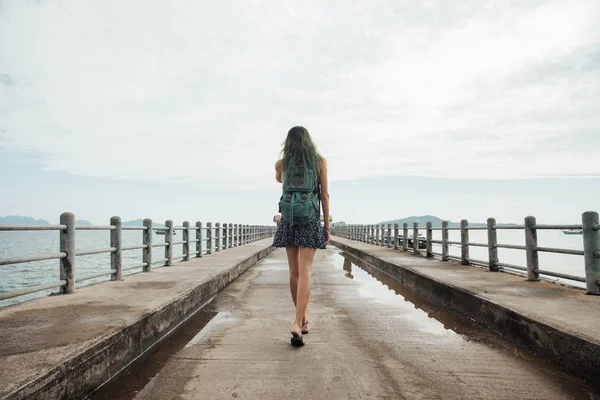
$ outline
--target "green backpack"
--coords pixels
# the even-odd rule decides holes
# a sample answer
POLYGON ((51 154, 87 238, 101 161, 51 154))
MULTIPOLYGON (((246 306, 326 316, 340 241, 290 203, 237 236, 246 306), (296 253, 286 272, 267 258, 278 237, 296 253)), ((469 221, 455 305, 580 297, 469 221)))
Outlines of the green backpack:
POLYGON ((283 188, 283 194, 279 202, 279 209, 282 215, 282 220, 294 225, 306 225, 320 220, 320 205, 318 179, 314 172, 306 169, 300 164, 294 170, 292 176, 288 177, 284 177, 283 188))

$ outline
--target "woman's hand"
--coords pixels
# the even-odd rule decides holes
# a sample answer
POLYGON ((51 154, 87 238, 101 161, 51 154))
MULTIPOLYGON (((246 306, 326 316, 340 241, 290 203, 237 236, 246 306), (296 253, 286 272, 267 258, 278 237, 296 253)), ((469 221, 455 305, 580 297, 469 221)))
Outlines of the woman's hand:
POLYGON ((324 230, 324 236, 326 244, 329 244, 330 240, 330 232, 326 230, 324 230))

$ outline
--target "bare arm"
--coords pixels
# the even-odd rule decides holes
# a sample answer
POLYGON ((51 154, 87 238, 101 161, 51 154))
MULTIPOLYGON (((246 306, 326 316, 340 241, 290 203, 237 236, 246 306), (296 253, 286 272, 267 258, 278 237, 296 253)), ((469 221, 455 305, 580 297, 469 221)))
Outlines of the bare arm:
POLYGON ((330 206, 328 188, 328 179, 327 164, 324 158, 319 161, 320 176, 321 188, 321 201, 323 212, 324 223, 324 227, 329 229, 330 226, 329 217, 330 206))
POLYGON ((280 159, 279 161, 278 159, 275 165, 276 174, 276 178, 277 182, 282 183, 282 175, 283 165, 283 161, 280 159))

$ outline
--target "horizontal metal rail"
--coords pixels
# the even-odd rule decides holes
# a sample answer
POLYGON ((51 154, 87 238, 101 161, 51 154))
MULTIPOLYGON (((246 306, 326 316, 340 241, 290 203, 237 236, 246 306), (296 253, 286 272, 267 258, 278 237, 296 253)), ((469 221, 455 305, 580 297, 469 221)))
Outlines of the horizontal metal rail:
POLYGON ((462 243, 461 242, 451 241, 447 241, 446 243, 450 245, 462 245, 462 243))
POLYGON ((117 226, 111 225, 85 225, 83 226, 76 226, 75 229, 78 230, 115 230, 117 226))
POLYGON ((498 263, 495 264, 500 267, 518 270, 527 272, 527 268, 510 264, 498 262, 498 263))
POLYGON ((497 225, 493 226, 493 229, 498 230, 521 230, 525 229, 525 226, 523 225, 497 225))
POLYGON ((186 255, 183 255, 179 256, 173 257, 173 261, 185 259, 188 256, 186 255))
POLYGON ((122 247, 122 251, 134 250, 145 249, 149 246, 147 244, 143 244, 141 245, 136 245, 132 246, 122 247))
POLYGON ((186 241, 181 241, 179 242, 174 242, 170 245, 180 245, 185 244, 188 242, 186 241))
POLYGON ((486 230, 488 229, 487 226, 476 227, 472 227, 468 226, 467 229, 468 230, 486 230))
POLYGON ((539 252, 559 253, 560 254, 579 255, 583 256, 585 251, 581 250, 562 249, 552 248, 540 247, 536 247, 535 250, 539 252))
POLYGON ((581 224, 577 225, 555 225, 539 224, 541 225, 536 225, 532 228, 538 230, 579 230, 583 229, 582 225, 581 224))
POLYGON ((129 266, 122 268, 122 271, 128 271, 141 268, 148 266, 148 264, 149 263, 145 262, 138 265, 133 266, 129 266))
POLYGON ((488 244, 478 243, 467 243, 468 246, 478 247, 482 247, 487 248, 488 246, 488 244))
POLYGON ((521 245, 517 245, 501 244, 497 244, 496 243, 495 248, 502 248, 520 250, 526 250, 526 247, 521 245))
POLYGON ((162 258, 164 259, 153 260, 152 264, 164 263, 168 261, 170 259, 166 258, 162 258))
POLYGON ((585 283, 586 281, 584 277, 580 277, 568 274, 564 274, 555 272, 542 270, 538 270, 538 273, 544 275, 556 277, 585 283))
POLYGON ((50 230, 54 231, 59 230, 63 230, 67 229, 67 225, 44 225, 40 226, 36 225, 0 225, 0 231, 46 231, 50 230))
POLYGON ((29 256, 10 258, 0 259, 0 266, 5 265, 17 264, 22 263, 47 260, 56 259, 60 259, 66 257, 67 255, 64 251, 59 253, 55 253, 41 254, 29 256))
POLYGON ((469 258, 468 261, 468 262, 472 263, 481 264, 487 266, 489 266, 489 261, 476 259, 469 258))
POLYGON ((36 286, 20 289, 2 293, 0 293, 0 300, 4 300, 25 295, 42 291, 54 288, 60 287, 66 284, 66 280, 61 280, 46 284, 36 286))
POLYGON ((89 274, 79 277, 76 278, 76 282, 80 282, 91 279, 108 275, 115 273, 116 273, 116 269, 110 269, 105 271, 91 274, 89 274))
POLYGON ((122 230, 140 230, 144 231, 148 230, 148 227, 146 226, 122 226, 122 230))
POLYGON ((163 243, 153 244, 152 246, 153 248, 158 247, 165 247, 169 245, 168 241, 167 243, 163 243))
POLYGON ((94 249, 82 251, 76 251, 76 256, 83 256, 96 254, 109 253, 115 252, 117 250, 114 246, 109 248, 99 249, 94 249))

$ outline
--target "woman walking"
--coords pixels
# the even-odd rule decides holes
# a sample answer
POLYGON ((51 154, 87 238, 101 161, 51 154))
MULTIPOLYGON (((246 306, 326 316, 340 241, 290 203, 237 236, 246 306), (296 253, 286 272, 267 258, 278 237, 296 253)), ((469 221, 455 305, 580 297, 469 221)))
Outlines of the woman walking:
POLYGON ((296 314, 291 330, 291 343, 295 346, 304 346, 303 334, 308 334, 308 323, 306 312, 310 294, 311 278, 311 270, 316 249, 325 249, 330 239, 329 228, 329 198, 326 160, 319 154, 308 132, 304 127, 296 126, 289 130, 282 151, 282 158, 275 163, 277 181, 283 184, 283 194, 279 203, 282 216, 278 223, 273 245, 277 247, 285 247, 289 265, 291 295, 296 309, 296 314), (324 228, 320 224, 321 208, 323 213, 324 228))

